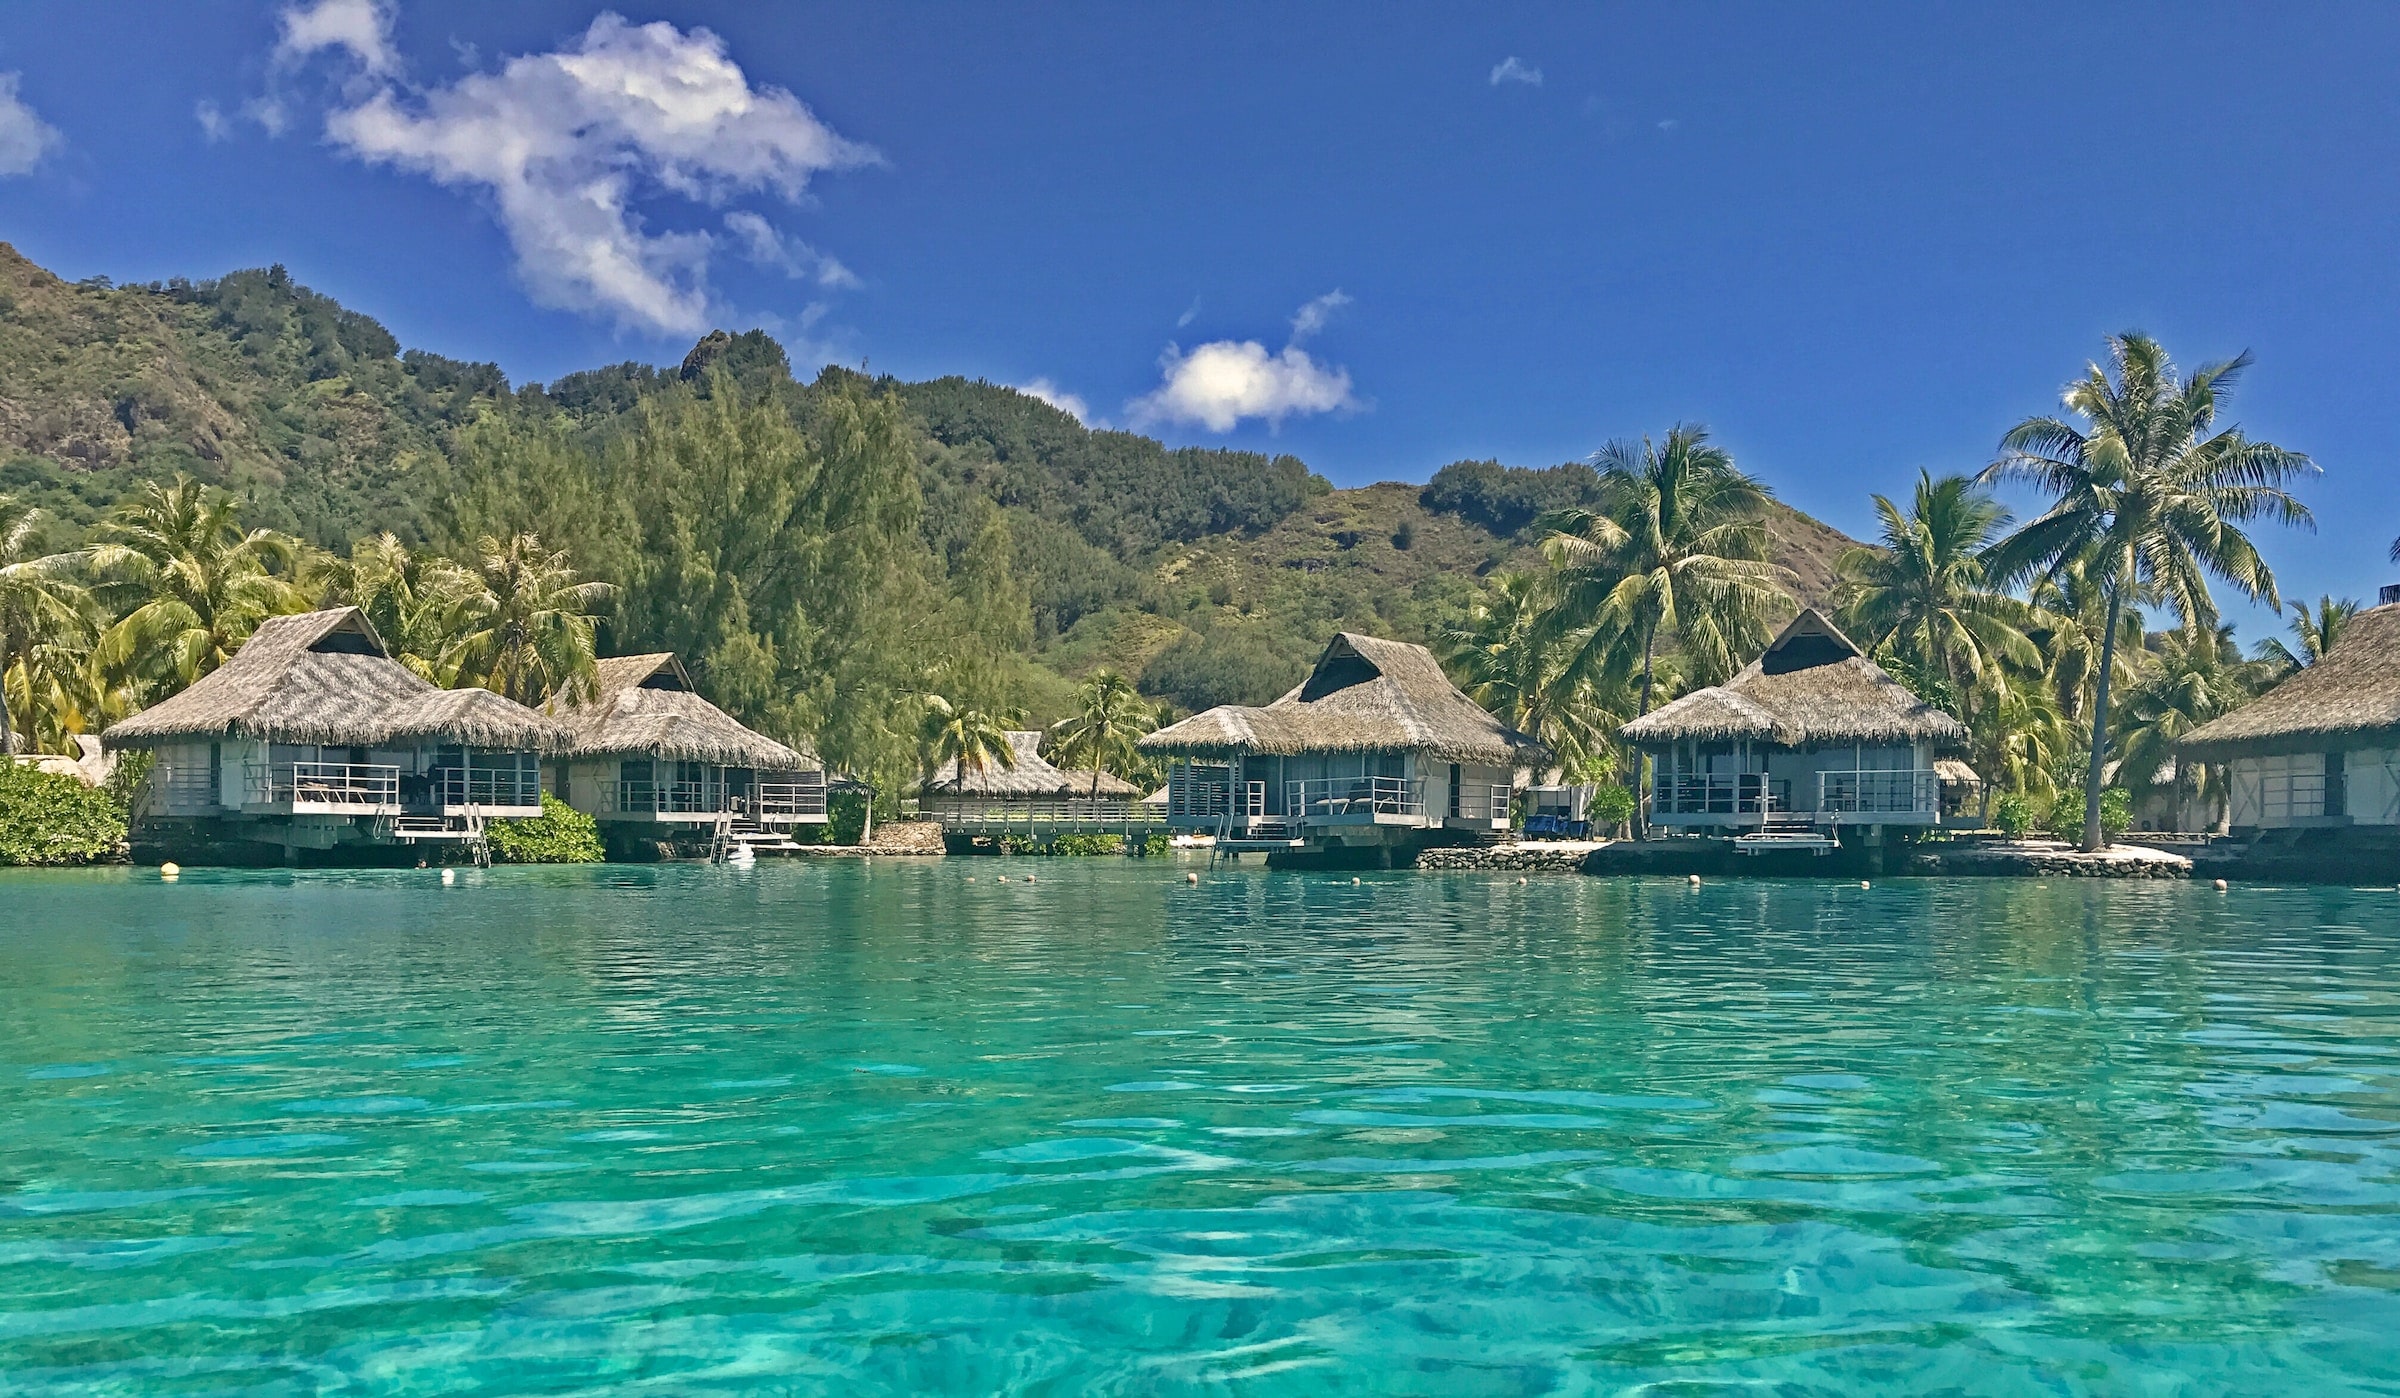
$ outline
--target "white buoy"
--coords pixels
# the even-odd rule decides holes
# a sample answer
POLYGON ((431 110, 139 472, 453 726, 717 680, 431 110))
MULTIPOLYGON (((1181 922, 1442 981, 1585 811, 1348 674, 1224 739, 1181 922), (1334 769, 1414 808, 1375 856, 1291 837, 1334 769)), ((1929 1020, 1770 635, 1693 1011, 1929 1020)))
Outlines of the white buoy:
POLYGON ((2216 879, 2213 885, 2216 891, 2222 892, 2227 891, 2228 887, 2227 881, 2223 879, 2216 879))
POLYGON ((1354 876, 1351 882, 1352 886, 1358 886, 1361 882, 1360 878, 1354 876))
POLYGON ((975 877, 971 875, 966 877, 966 882, 971 883, 975 882, 975 877))
POLYGON ((164 880, 173 880, 179 877, 181 871, 179 864, 172 861, 162 863, 158 872, 164 880))
POLYGON ((1688 875, 1688 883, 1692 886, 1697 886, 1701 884, 1701 877, 1696 873, 1688 875))
POLYGON ((1862 890, 1871 888, 1871 882, 1867 880, 1861 880, 1859 886, 1862 890))
POLYGON ((440 882, 445 885, 455 884, 456 874, 455 869, 444 867, 441 872, 440 882))
POLYGON ((999 875, 997 882, 1004 883, 1010 882, 1008 876, 1004 875, 999 875))
POLYGON ((1196 885, 1199 881, 1199 875, 1195 872, 1187 872, 1186 877, 1187 884, 1192 885, 1196 885))
POLYGON ((1527 879, 1521 875, 1516 881, 1519 886, 1523 886, 1527 884, 1527 879))
POLYGON ((1029 873, 1024 876, 1024 882, 1030 883, 1035 881, 1035 876, 1029 873))

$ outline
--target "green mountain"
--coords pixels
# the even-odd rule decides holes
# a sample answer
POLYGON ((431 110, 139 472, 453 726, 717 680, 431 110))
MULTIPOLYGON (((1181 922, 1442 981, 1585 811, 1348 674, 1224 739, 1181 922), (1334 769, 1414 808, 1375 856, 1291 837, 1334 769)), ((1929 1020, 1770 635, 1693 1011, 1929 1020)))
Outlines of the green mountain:
MULTIPOLYGON (((1337 627, 1421 640, 1465 610, 1486 574, 1533 561, 1526 526, 1540 509, 1584 500, 1597 479, 1580 464, 1535 471, 1470 461, 1443 468, 1428 486, 1394 483, 1336 490, 1294 456, 1167 446, 1135 433, 1089 430, 1071 416, 1012 389, 953 377, 916 384, 879 379, 871 387, 899 394, 917 433, 926 542, 959 579, 996 505, 1009 526, 1011 568, 1031 605, 1031 656, 1039 673, 1071 677, 1107 663, 1140 675, 1146 688, 1186 706, 1269 697, 1291 683, 1337 627)), ((463 430, 488 417, 555 424, 597 448, 624 430, 651 394, 714 369, 789 397, 795 405, 858 376, 830 367, 808 383, 793 382, 780 347, 762 334, 711 334, 678 367, 621 364, 513 388, 497 367, 403 349, 380 323, 293 282, 279 266, 196 283, 64 283, 0 243, 0 489, 45 504, 72 534, 139 482, 188 471, 244 498, 249 518, 335 549, 373 530, 439 543, 443 476, 463 430)), ((1805 515, 1780 509, 1771 532, 1805 599, 1825 593, 1833 558, 1853 541, 1805 515)), ((1063 700, 1063 682, 1030 696, 1037 718, 1063 700)))

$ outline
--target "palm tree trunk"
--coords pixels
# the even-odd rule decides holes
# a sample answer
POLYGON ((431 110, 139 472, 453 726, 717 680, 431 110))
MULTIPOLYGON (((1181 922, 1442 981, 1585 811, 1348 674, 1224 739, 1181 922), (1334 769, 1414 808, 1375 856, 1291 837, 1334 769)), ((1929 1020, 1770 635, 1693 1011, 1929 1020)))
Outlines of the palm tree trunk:
POLYGON ((2104 842, 2101 820, 2101 806, 2103 775, 2106 756, 2106 727, 2109 709, 2113 659, 2120 619, 2121 597, 2113 586, 2109 592, 2106 626, 2095 695, 2090 756, 2087 777, 2085 832, 2082 847, 2087 853, 2101 850, 2104 842))
MULTIPOLYGON (((1633 754, 1632 768, 1636 798, 1632 833, 1635 839, 1647 839, 1647 792, 1650 784, 1646 780, 1647 757, 1637 747, 1633 754)), ((1654 655, 1656 623, 1646 625, 1642 679, 1638 717, 1647 715, 1651 707, 1653 693, 1654 655)))

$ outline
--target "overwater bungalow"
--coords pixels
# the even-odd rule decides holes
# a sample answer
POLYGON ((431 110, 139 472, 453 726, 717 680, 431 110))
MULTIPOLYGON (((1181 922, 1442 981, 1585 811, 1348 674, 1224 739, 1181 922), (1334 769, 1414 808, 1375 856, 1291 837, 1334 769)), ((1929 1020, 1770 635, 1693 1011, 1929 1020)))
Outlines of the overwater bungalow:
POLYGON ((1879 840, 1882 827, 1934 827, 1942 821, 1944 784, 1937 757, 1967 740, 1960 721, 1920 699, 1874 663, 1820 612, 1803 609, 1753 663, 1722 685, 1696 690, 1621 728, 1620 737, 1653 759, 1646 806, 1653 831, 1730 837, 1745 854, 1767 849, 1831 850, 1844 826, 1865 827, 1879 840))
POLYGON ((486 820, 540 815, 540 756, 567 737, 562 726, 486 689, 443 690, 392 660, 367 618, 354 606, 266 620, 230 660, 177 695, 109 728, 102 738, 109 750, 148 749, 157 755, 131 836, 141 855, 195 863, 293 861, 303 852, 359 855, 479 841, 486 820))
POLYGON ((1218 836, 1221 849, 1264 849, 1277 857, 1344 852, 1388 863, 1396 852, 1454 837, 1487 837, 1508 830, 1520 769, 1546 767, 1551 756, 1539 741, 1500 722, 1452 683, 1430 651, 1422 646, 1342 632, 1333 638, 1304 682, 1269 705, 1217 707, 1143 737, 1139 748, 1170 759, 1167 820, 1176 829, 1218 836))
POLYGON ((551 768, 551 788, 558 799, 595 817, 613 854, 655 854, 662 844, 682 854, 726 829, 774 833, 827 822, 827 778, 821 759, 749 729, 695 692, 689 674, 672 653, 599 660, 595 697, 577 701, 561 690, 546 706, 569 730, 564 752, 551 768))
POLYGON ((2337 643, 2321 658, 2251 702, 2191 732, 2177 745, 2178 759, 2226 766, 2231 829, 2238 835, 2258 836, 2267 832, 2356 830, 2360 836, 2386 841, 2400 825, 2400 605, 2387 604, 2353 615, 2337 643))

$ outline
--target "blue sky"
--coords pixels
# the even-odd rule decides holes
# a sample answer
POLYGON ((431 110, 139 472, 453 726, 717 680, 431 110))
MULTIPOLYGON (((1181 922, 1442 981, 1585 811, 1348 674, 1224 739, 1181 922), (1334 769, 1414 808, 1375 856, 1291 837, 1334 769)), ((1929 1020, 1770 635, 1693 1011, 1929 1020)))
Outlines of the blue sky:
POLYGON ((706 324, 767 325, 805 362, 831 358, 913 378, 954 372, 1074 395, 1089 417, 1187 442, 1295 452, 1340 484, 1422 478, 1461 456, 1543 466, 1679 420, 1701 420, 1792 503, 1863 535, 1870 491, 1903 492, 1918 469, 1973 470, 2012 420, 2047 408, 2112 329, 2146 328, 2188 363, 2254 351, 2234 414, 2250 431, 2315 455, 2316 536, 2266 530, 2287 593, 2372 595, 2400 520, 2399 200, 2400 10, 2385 6, 1639 6, 1507 7, 638 5, 437 3, 35 5, 0 4, 0 146, 0 237, 66 276, 197 277, 275 261, 418 345, 539 379, 617 359, 674 360, 706 324), (732 135, 693 146, 617 102, 656 79, 690 102, 736 101, 732 135), (526 131, 555 158, 510 168, 494 154, 526 131))

